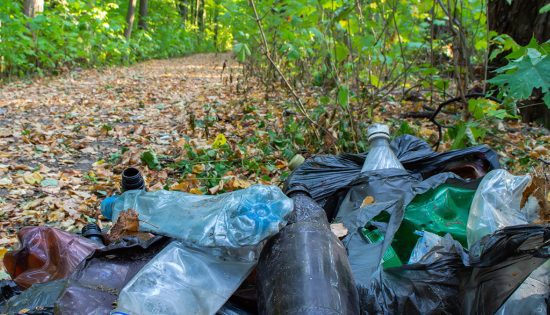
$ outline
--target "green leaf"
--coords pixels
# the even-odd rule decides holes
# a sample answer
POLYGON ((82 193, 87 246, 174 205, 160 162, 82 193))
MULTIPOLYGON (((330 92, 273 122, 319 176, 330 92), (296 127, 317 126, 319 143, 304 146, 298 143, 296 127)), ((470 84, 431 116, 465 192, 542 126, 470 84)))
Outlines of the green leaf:
POLYGON ((463 122, 459 122, 454 128, 450 128, 453 129, 448 131, 452 131, 451 138, 454 140, 451 146, 451 149, 457 149, 465 147, 466 127, 467 129, 466 124, 465 125, 463 122))
POLYGON ((335 58, 337 62, 341 62, 345 60, 348 56, 349 54, 349 50, 347 46, 341 43, 337 43, 335 46, 335 58))
POLYGON ((517 99, 524 99, 530 96, 534 88, 541 88, 543 93, 546 93, 550 87, 550 57, 546 56, 546 55, 539 58, 533 58, 530 56, 535 54, 533 52, 532 54, 513 61, 511 63, 504 67, 507 71, 498 75, 489 81, 490 82, 503 88, 513 97, 517 99))
POLYGON ((161 168, 160 163, 157 156, 155 152, 151 150, 149 150, 142 153, 141 158, 142 163, 146 163, 149 168, 153 170, 160 170, 161 168))
POLYGON ((550 91, 546 92, 543 98, 544 102, 548 108, 549 110, 550 108, 550 91))
POLYGON ((247 56, 250 56, 251 54, 250 50, 247 44, 245 43, 238 43, 234 45, 233 50, 238 59, 241 63, 245 62, 247 56))
POLYGON ((548 4, 547 4, 540 9, 539 12, 541 14, 548 12, 550 12, 550 3, 548 4))
POLYGON ((340 86, 338 89, 338 93, 337 97, 339 105, 343 107, 341 108, 347 109, 349 102, 349 88, 346 86, 340 86))

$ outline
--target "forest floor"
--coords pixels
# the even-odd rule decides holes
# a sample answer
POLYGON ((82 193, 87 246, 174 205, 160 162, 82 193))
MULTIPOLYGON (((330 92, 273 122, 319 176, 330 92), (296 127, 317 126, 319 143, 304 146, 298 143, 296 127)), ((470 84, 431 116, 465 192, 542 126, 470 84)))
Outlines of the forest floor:
MULTIPOLYGON (((138 166, 145 174, 148 186, 152 189, 168 188, 197 193, 213 193, 241 188, 257 182, 280 184, 280 175, 288 173, 287 160, 276 146, 271 151, 273 134, 262 129, 277 133, 283 129, 284 104, 290 99, 281 87, 267 103, 261 84, 247 84, 248 88, 242 87, 243 77, 239 79, 240 67, 228 54, 198 54, 183 58, 148 61, 128 67, 75 71, 59 76, 16 81, 0 86, 0 214, 0 256, 17 242, 16 233, 19 228, 30 225, 50 225, 73 231, 100 217, 99 202, 119 188, 120 174, 125 167, 138 166), (259 156, 267 161, 253 172, 250 165, 225 171, 219 185, 206 187, 202 184, 211 167, 216 169, 222 166, 204 161, 192 165, 183 179, 179 163, 191 154, 208 154, 213 159, 220 159, 219 153, 209 150, 227 141, 232 150, 245 157, 259 156), (142 158, 143 152, 155 152, 153 156, 142 158)), ((547 158, 549 138, 547 130, 512 121, 505 121, 494 127, 497 133, 486 141, 511 163, 507 165, 518 173, 527 171, 518 161, 522 158, 547 158)), ((435 132, 427 121, 419 124, 419 136, 432 137, 435 132)), ((391 104, 382 115, 397 117, 404 109, 391 104)), ((450 146, 445 142, 440 150, 447 150, 450 146)), ((301 96, 308 97, 308 91, 301 91, 301 96)))

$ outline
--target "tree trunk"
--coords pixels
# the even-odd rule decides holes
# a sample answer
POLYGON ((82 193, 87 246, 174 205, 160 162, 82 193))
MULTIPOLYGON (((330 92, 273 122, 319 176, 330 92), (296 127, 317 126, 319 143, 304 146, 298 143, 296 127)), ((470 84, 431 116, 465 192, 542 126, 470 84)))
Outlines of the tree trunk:
MULTIPOLYGON (((500 34, 506 34, 513 38, 518 44, 524 46, 528 44, 533 37, 540 43, 547 42, 550 38, 550 13, 539 14, 539 10, 549 1, 541 0, 513 0, 509 5, 507 0, 490 0, 488 4, 488 17, 489 29, 500 34)), ((524 121, 530 122, 535 120, 539 120, 548 127, 550 124, 550 112, 544 104, 532 106, 526 103, 520 105, 525 107, 520 111, 524 121)), ((494 70, 505 65, 506 61, 504 57, 507 53, 502 53, 489 63, 489 77, 494 76, 494 70)), ((529 100, 525 102, 541 103, 541 95, 540 91, 535 91, 534 96, 538 96, 539 100, 529 100)))
POLYGON ((183 22, 187 21, 188 20, 189 8, 189 4, 184 0, 178 0, 176 4, 179 13, 182 18, 183 22))
POLYGON ((37 13, 43 12, 44 8, 44 0, 25 0, 24 5, 24 9, 23 13, 27 16, 32 18, 35 17, 37 13))
POLYGON ((205 4, 204 0, 197 0, 198 2, 198 26, 200 31, 203 32, 204 30, 204 26, 205 12, 204 7, 205 9, 205 4))
POLYGON ((140 0, 139 9, 139 18, 138 27, 141 29, 145 30, 147 29, 147 25, 148 5, 148 0, 140 0))
POLYGON ((133 25, 135 17, 135 12, 136 4, 137 0, 129 0, 128 11, 127 10, 126 23, 127 23, 126 28, 124 32, 124 35, 127 40, 129 40, 131 36, 133 25))
POLYGON ((550 13, 538 14, 539 10, 549 1, 541 0, 513 0, 509 5, 507 0, 490 0, 488 6, 489 29, 497 32, 501 34, 506 34, 510 36, 519 44, 523 46, 528 44, 533 36, 541 43, 550 39, 550 13))
POLYGON ((217 52, 218 50, 219 52, 218 45, 219 32, 218 17, 219 13, 218 8, 218 1, 215 1, 215 9, 213 14, 214 32, 214 44, 217 52))
POLYGON ((201 0, 196 0, 195 6, 195 10, 194 25, 198 26, 199 21, 200 5, 201 0))

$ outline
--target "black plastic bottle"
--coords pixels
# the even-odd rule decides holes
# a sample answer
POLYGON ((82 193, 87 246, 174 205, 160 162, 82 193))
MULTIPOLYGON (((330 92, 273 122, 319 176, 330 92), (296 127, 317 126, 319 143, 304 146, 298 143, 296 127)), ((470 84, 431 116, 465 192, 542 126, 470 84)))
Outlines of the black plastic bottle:
POLYGON ((279 314, 292 315, 317 314, 321 315, 336 314, 359 314, 359 301, 357 291, 345 248, 338 238, 331 232, 325 212, 309 195, 306 191, 295 191, 289 196, 295 201, 294 211, 289 219, 289 224, 276 235, 270 239, 262 251, 257 269, 258 304, 259 314, 279 314))
POLYGON ((88 224, 82 228, 82 236, 83 236, 93 241, 98 244, 104 246, 104 238, 98 225, 94 223, 89 223, 91 224, 88 224))
POLYGON ((121 185, 121 191, 124 192, 130 190, 145 190, 146 188, 145 182, 143 177, 140 171, 135 168, 131 167, 125 169, 122 174, 121 185))

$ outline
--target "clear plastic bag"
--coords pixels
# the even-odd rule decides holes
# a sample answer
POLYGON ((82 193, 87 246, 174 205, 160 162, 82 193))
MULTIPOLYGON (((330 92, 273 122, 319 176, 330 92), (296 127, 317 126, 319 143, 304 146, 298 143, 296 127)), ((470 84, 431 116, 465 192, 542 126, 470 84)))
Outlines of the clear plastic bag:
POLYGON ((533 211, 524 211, 520 207, 523 192, 530 182, 532 178, 528 175, 520 176, 515 176, 502 169, 498 169, 490 172, 483 178, 474 196, 470 210, 467 227, 467 235, 468 247, 470 247, 484 236, 504 227, 530 223, 529 219, 533 219, 533 211))
POLYGON ((224 304, 249 274, 256 263, 257 253, 249 251, 247 256, 244 248, 237 250, 231 249, 223 250, 214 248, 198 249, 189 247, 180 242, 174 241, 164 249, 152 260, 124 287, 119 296, 117 310, 132 314, 146 315, 151 314, 159 315, 184 314, 215 314, 224 304))
POLYGON ((197 195, 174 191, 161 190, 153 192, 138 190, 127 191, 114 203, 113 216, 115 222, 121 211, 132 209, 138 212, 141 231, 164 235, 175 238, 197 247, 230 247, 235 248, 257 244, 268 237, 277 233, 286 223, 285 218, 293 209, 293 203, 291 199, 285 196, 277 186, 271 186, 255 185, 243 190, 212 196, 197 195))

